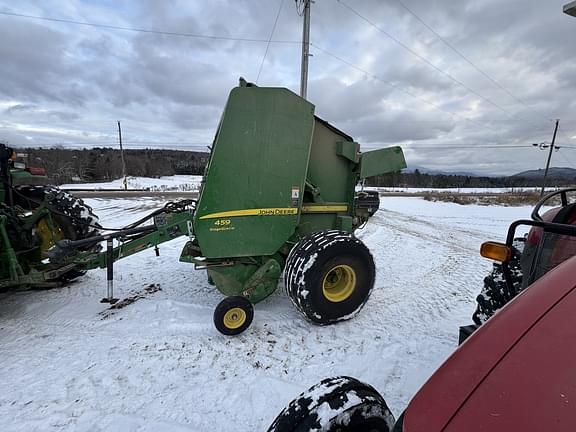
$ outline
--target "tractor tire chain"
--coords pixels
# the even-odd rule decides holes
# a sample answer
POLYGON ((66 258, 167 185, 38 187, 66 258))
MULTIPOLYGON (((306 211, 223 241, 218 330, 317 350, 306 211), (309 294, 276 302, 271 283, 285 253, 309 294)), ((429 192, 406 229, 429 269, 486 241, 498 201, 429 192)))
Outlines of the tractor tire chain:
POLYGON ((513 255, 508 264, 510 272, 512 285, 512 292, 509 288, 504 276, 502 265, 498 263, 493 263, 493 268, 490 274, 483 279, 484 286, 477 298, 477 307, 472 317, 475 324, 481 325, 497 312, 501 308, 516 296, 521 291, 522 287, 523 274, 520 261, 524 247, 525 239, 521 238, 514 239, 512 251, 513 255))
MULTIPOLYGON (((92 208, 82 200, 68 193, 56 188, 48 186, 21 186, 15 188, 18 198, 19 204, 25 209, 32 210, 44 203, 58 221, 59 224, 64 226, 66 233, 68 239, 73 240, 85 239, 99 235, 101 227, 98 222, 98 218, 93 212, 92 208)), ((85 251, 97 252, 102 249, 99 243, 89 245, 81 247, 78 250, 85 251)))

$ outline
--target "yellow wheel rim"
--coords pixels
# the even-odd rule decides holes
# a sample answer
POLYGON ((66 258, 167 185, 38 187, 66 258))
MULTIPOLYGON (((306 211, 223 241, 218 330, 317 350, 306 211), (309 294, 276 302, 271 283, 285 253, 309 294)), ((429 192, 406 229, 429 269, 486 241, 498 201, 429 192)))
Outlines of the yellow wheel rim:
POLYGON ((54 229, 51 229, 46 217, 37 222, 36 227, 36 231, 39 236, 41 240, 41 250, 44 252, 48 250, 55 245, 56 242, 64 238, 63 232, 60 227, 56 223, 52 223, 54 229))
POLYGON ((226 328, 231 329, 237 329, 241 327, 246 321, 246 313, 242 308, 236 307, 227 311, 224 316, 223 321, 226 328))
POLYGON ((325 276, 322 285, 323 293, 326 299, 332 302, 336 303, 344 301, 350 297, 355 290, 356 286, 356 275, 354 270, 348 265, 339 265, 332 268, 325 276))

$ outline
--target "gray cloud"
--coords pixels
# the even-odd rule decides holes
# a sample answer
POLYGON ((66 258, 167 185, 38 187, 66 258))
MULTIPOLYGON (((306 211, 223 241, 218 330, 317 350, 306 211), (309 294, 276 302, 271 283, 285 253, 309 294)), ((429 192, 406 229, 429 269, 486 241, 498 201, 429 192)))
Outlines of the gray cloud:
MULTIPOLYGON (((576 70, 575 20, 560 13, 564 1, 514 0, 401 0, 463 54, 515 96, 508 94, 458 56, 394 0, 342 0, 404 44, 465 85, 468 89, 435 70, 353 13, 336 0, 320 0, 313 4, 309 96, 320 116, 355 137, 369 149, 394 144, 403 145, 410 163, 436 169, 498 174, 543 166, 543 153, 535 149, 481 149, 487 145, 522 145, 551 140, 553 118, 561 118, 560 144, 576 146, 576 70), (448 149, 440 148, 447 143, 476 148, 448 149), (356 66, 350 67, 330 53, 356 66)), ((0 138, 16 145, 40 145, 63 144, 86 146, 115 142, 115 120, 121 120, 129 141, 196 143, 210 142, 230 88, 236 85, 239 75, 254 82, 266 47, 264 43, 214 40, 129 32, 1 16, 0 110, 5 114, 0 126, 0 138)), ((280 0, 151 1, 99 2, 25 0, 17 3, 0 0, 0 10, 27 14, 175 32, 264 39, 269 36, 280 0)), ((260 85, 282 86, 299 91, 299 44, 272 43, 259 81, 260 85)), ((285 1, 274 39, 299 41, 302 24, 291 1, 285 1)), ((566 149, 555 153, 553 161, 566 165, 576 162, 576 152, 566 149)))

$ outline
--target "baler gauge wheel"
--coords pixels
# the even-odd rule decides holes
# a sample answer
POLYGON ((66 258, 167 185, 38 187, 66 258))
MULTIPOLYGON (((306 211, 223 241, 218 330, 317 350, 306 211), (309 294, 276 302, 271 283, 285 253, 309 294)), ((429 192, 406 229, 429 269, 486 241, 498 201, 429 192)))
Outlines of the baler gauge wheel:
POLYGON ((312 233, 301 239, 293 248, 289 254, 284 272, 284 282, 288 296, 299 311, 311 322, 322 325, 326 325, 352 318, 360 311, 370 296, 375 280, 375 268, 373 258, 367 247, 350 233, 334 230, 312 233))
POLYGON ((253 319, 253 307, 249 300, 240 296, 232 296, 226 298, 219 303, 214 312, 214 323, 218 331, 225 335, 236 335, 241 333, 249 327, 253 319))
POLYGON ((227 311, 224 316, 223 321, 225 326, 230 329, 236 329, 242 326, 246 321, 246 312, 240 308, 236 307, 238 308, 233 308, 227 311))

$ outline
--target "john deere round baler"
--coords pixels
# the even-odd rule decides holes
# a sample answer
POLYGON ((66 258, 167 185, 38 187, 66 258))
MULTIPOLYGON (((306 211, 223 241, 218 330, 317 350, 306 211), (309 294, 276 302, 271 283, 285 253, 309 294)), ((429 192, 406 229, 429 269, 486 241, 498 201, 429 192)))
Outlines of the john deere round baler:
POLYGON ((214 318, 216 327, 225 334, 239 333, 249 326, 252 316, 252 303, 257 303, 274 292, 283 272, 285 289, 297 309, 309 320, 317 324, 329 324, 352 317, 366 302, 374 284, 375 272, 373 258, 366 246, 352 234, 356 229, 366 223, 379 207, 378 192, 355 192, 356 185, 365 178, 402 169, 406 166, 401 147, 395 147, 360 153, 360 146, 351 137, 314 115, 314 105, 285 88, 266 88, 254 86, 241 80, 240 86, 231 90, 214 142, 191 226, 191 239, 182 251, 181 260, 193 262, 197 269, 206 269, 210 280, 227 298, 217 307, 214 318))
POLYGON ((82 239, 63 239, 47 252, 51 266, 71 266, 76 269, 108 268, 108 297, 103 300, 113 304, 113 262, 183 235, 190 236, 179 260, 194 263, 196 268, 207 270, 209 280, 226 298, 215 308, 214 321, 219 331, 228 335, 239 334, 251 324, 254 305, 275 291, 283 273, 285 289, 297 309, 310 321, 323 326, 353 317, 366 302, 374 285, 375 271, 373 258, 367 247, 352 234, 380 208, 378 192, 355 191, 359 182, 369 177, 399 170, 406 167, 402 149, 395 147, 360 153, 360 146, 351 137, 314 115, 314 105, 285 88, 267 88, 254 86, 241 79, 240 86, 231 91, 214 140, 198 199, 171 203, 121 230, 116 230, 82 239), (95 241, 108 244, 105 252, 94 252, 95 241))

